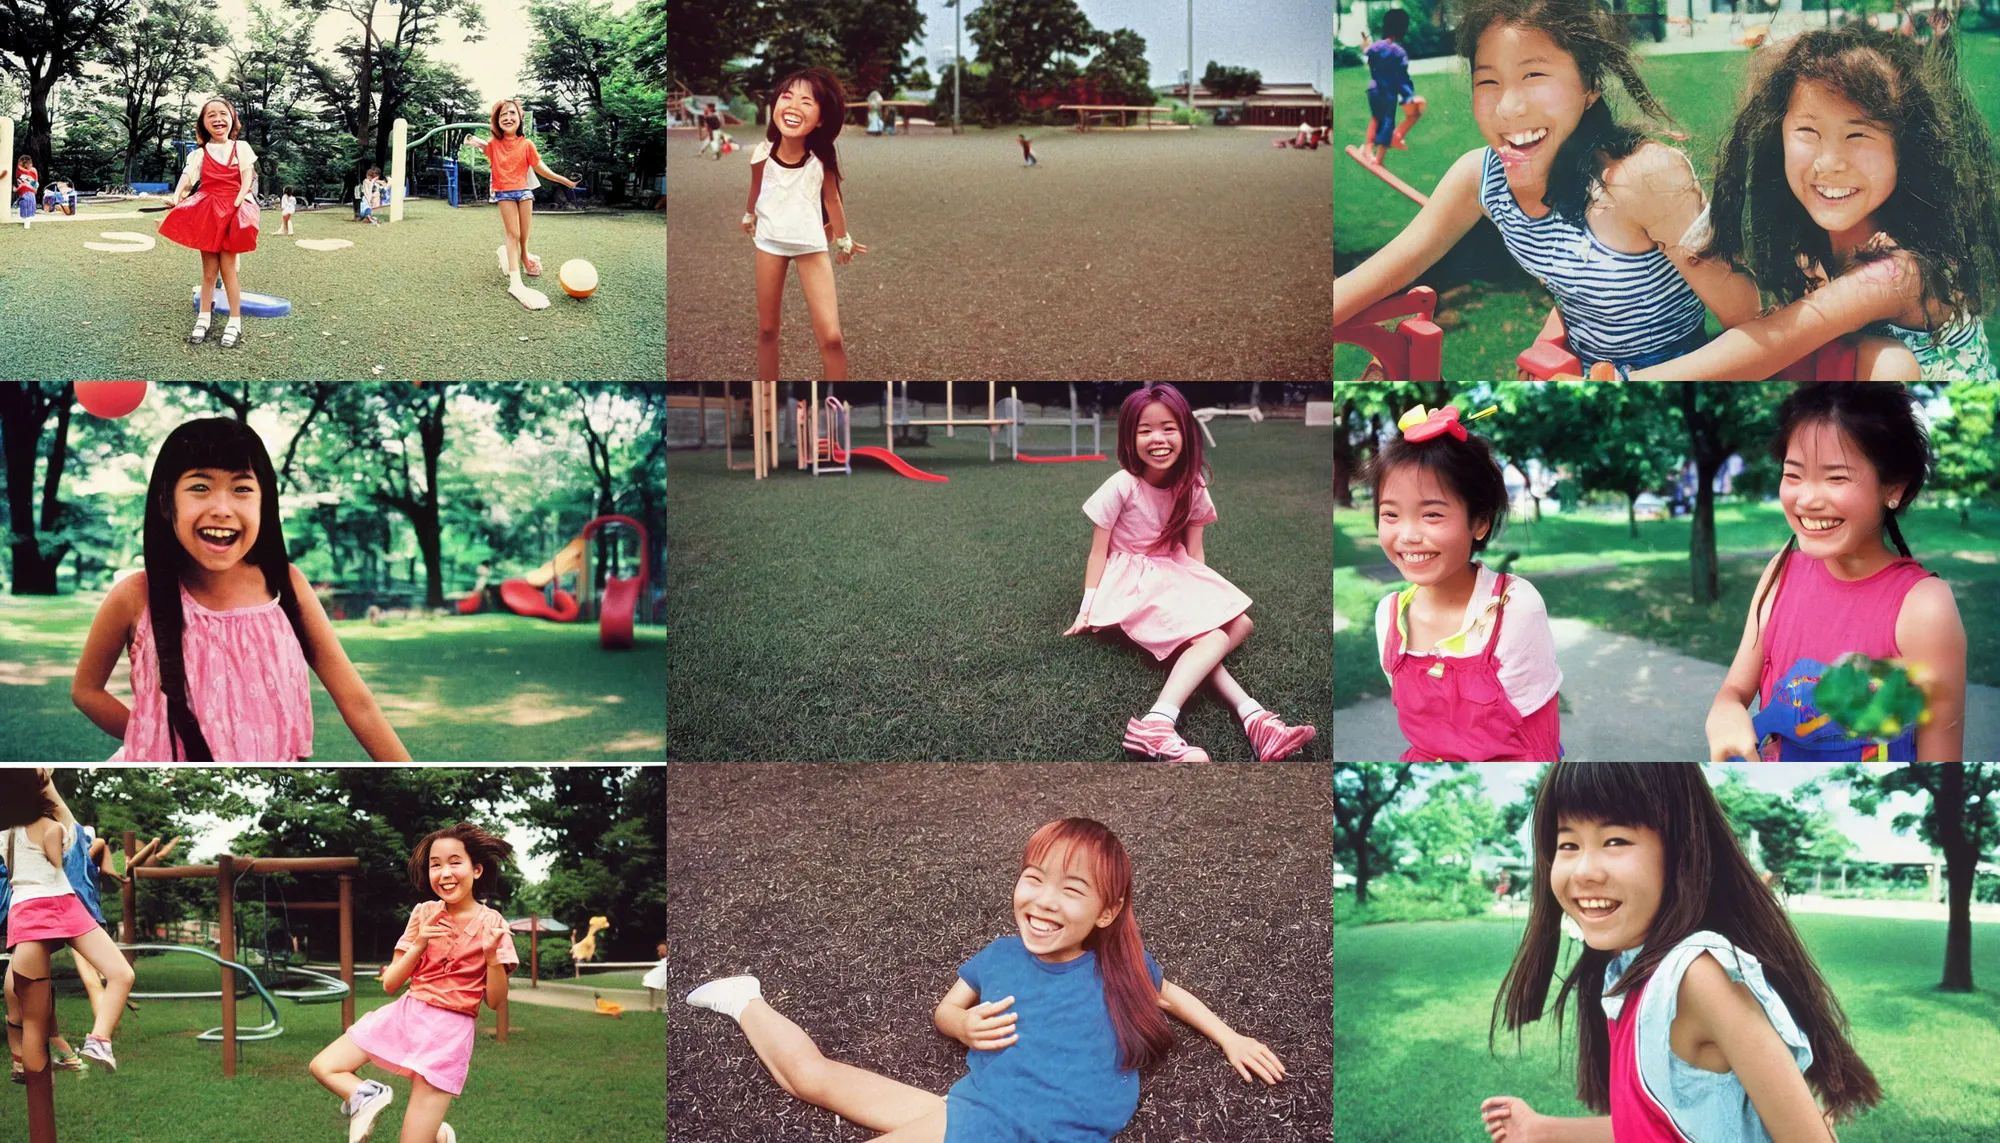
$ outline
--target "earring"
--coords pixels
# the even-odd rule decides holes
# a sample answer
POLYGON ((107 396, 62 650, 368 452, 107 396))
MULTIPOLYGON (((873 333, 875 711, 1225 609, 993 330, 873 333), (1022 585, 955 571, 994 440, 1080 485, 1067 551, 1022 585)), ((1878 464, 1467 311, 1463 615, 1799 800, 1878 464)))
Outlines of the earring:
POLYGON ((1891 498, 1886 505, 1892 511, 1898 507, 1899 500, 1895 498, 1891 498))

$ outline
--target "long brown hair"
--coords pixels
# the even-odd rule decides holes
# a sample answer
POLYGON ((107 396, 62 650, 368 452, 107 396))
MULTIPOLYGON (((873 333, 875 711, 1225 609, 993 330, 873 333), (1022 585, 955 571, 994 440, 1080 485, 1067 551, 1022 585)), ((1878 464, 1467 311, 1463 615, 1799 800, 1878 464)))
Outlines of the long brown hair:
POLYGON ((1103 824, 1088 818, 1067 818, 1045 824, 1029 838, 1021 864, 1041 866, 1050 853, 1060 847, 1083 858, 1092 883, 1105 902, 1116 904, 1118 913, 1109 925, 1093 929, 1083 942, 1084 950, 1096 953, 1096 966, 1119 1046, 1121 1068, 1141 1069, 1166 1056, 1175 1039, 1159 1006, 1160 995, 1146 967, 1143 946, 1132 902, 1132 876, 1129 856, 1117 836, 1103 824))
POLYGON ((819 108, 819 121, 805 137, 804 144, 808 152, 819 159, 826 173, 837 189, 842 180, 835 143, 844 125, 846 111, 844 86, 834 73, 823 67, 811 67, 788 74, 770 90, 770 112, 767 117, 766 139, 775 146, 783 138, 776 122, 776 106, 778 98, 796 83, 803 82, 808 85, 819 108))
MULTIPOLYGON (((1619 979, 1614 994, 1635 995, 1665 958, 1685 937, 1711 930, 1760 960, 1766 977, 1808 1039, 1813 1059, 1804 1076, 1827 1111, 1842 1119, 1881 1101, 1880 1085, 1849 1042, 1847 1018, 1778 902, 1751 866, 1699 766, 1693 763, 1589 763, 1559 761, 1544 772, 1534 809, 1534 880, 1526 934, 1496 998, 1489 1029, 1489 1053, 1501 1022, 1518 1036, 1522 1025, 1541 1019, 1562 944, 1560 908, 1550 885, 1559 818, 1648 827, 1660 834, 1666 855, 1660 906, 1645 937, 1644 948, 1619 979)), ((1609 1114, 1610 1037, 1601 1010, 1605 969, 1615 953, 1584 946, 1564 979, 1554 1007, 1559 1039, 1564 1004, 1573 990, 1578 996, 1578 1100, 1599 1114, 1609 1114)))
POLYGON ((1118 460, 1124 470, 1143 481, 1147 470, 1139 451, 1136 436, 1143 411, 1154 401, 1163 404, 1176 421, 1182 441, 1182 450, 1164 486, 1174 496, 1174 506, 1160 537, 1154 542, 1153 552, 1166 552, 1176 543, 1183 543, 1192 513, 1195 489, 1206 484, 1210 474, 1204 458, 1203 441, 1186 398, 1170 383, 1147 383, 1127 397, 1121 406, 1118 423, 1118 460))

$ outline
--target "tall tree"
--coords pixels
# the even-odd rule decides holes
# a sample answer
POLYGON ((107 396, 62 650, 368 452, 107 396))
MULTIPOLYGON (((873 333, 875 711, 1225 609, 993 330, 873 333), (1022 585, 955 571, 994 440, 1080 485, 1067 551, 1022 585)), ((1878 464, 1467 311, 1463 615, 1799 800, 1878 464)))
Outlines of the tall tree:
POLYGON ((530 798, 525 818, 545 834, 532 852, 554 857, 542 902, 552 916, 577 928, 597 914, 612 922, 602 940, 609 954, 602 959, 641 959, 651 957, 665 924, 665 885, 659 874, 665 859, 665 769, 654 767, 623 770, 603 767, 564 767, 551 770, 547 795, 530 798))
POLYGON ((761 0, 647 0, 644 8, 660 7, 664 18, 658 38, 649 37, 644 62, 649 69, 658 64, 668 83, 682 85, 705 95, 723 89, 726 64, 753 51, 767 31, 767 16, 761 0))
POLYGON ((370 498, 374 503, 400 512, 411 524, 424 565, 426 577, 425 608, 444 607, 440 513, 439 461, 444 448, 450 384, 435 382, 414 393, 396 385, 382 391, 381 415, 386 433, 368 447, 380 461, 379 480, 370 498), (414 436, 422 469, 421 480, 411 471, 409 440, 414 436))
POLYGON ((1014 91, 1030 91, 1060 83, 1068 66, 1066 57, 1085 55, 1102 43, 1105 37, 1093 27, 1075 0, 989 0, 964 18, 980 62, 1014 91))
MULTIPOLYGON (((1345 858, 1355 879, 1356 904, 1368 904, 1368 884, 1379 872, 1392 868, 1393 858, 1383 817, 1403 795, 1413 790, 1423 767, 1428 768, 1437 764, 1419 763, 1339 763, 1334 769, 1335 858, 1345 858)), ((1465 763, 1444 763, 1453 770, 1463 769, 1465 763)))
POLYGON ((1212 95, 1221 98, 1234 98, 1238 96, 1256 94, 1262 87, 1261 73, 1255 70, 1240 67, 1219 65, 1216 61, 1210 60, 1207 65, 1200 82, 1212 95))
POLYGON ((1545 462, 1565 469, 1584 490, 1617 492, 1627 498, 1629 535, 1637 540, 1636 498, 1648 490, 1671 488, 1687 443, 1663 386, 1562 386, 1550 384, 1538 387, 1531 417, 1545 429, 1545 462))
POLYGON ((1691 598, 1698 604, 1720 600, 1719 564, 1714 519, 1714 479, 1730 456, 1763 444, 1769 438, 1776 405, 1783 395, 1764 392, 1776 386, 1750 385, 1708 385, 1691 382, 1674 383, 1678 390, 1678 407, 1688 439, 1688 455, 1695 468, 1695 498, 1690 545, 1691 598))
MULTIPOLYGON (((214 76, 206 61, 215 49, 230 42, 230 35, 210 5, 193 0, 151 0, 132 9, 136 16, 117 28, 99 60, 108 71, 105 92, 120 102, 125 149, 123 182, 133 183, 141 151, 159 141, 163 127, 162 104, 176 87, 209 86, 214 76)), ((239 103, 239 113, 249 110, 239 103)))
POLYGON ((1921 839, 1944 853, 1947 890, 1947 927, 1940 990, 1969 993, 1974 991, 1970 907, 1978 866, 2000 842, 2000 762, 1909 764, 1880 774, 1858 763, 1843 764, 1829 778, 1850 786, 1849 803, 1857 812, 1873 816, 1886 796, 1899 793, 1925 797, 1922 812, 1898 814, 1891 823, 1900 834, 1916 828, 1921 839))
POLYGON ((85 77, 85 66, 99 51, 108 36, 128 18, 130 0, 8 0, 0 5, 0 73, 9 73, 21 79, 28 114, 26 135, 17 141, 17 152, 32 155, 39 170, 48 170, 52 162, 52 116, 50 102, 57 83, 65 79, 85 77))
POLYGON ((480 43, 485 24, 483 7, 475 0, 293 0, 302 10, 316 15, 331 11, 345 14, 358 25, 358 36, 344 41, 337 53, 347 62, 346 70, 315 64, 316 85, 335 109, 345 131, 359 144, 342 188, 343 195, 359 179, 362 169, 372 164, 388 170, 392 121, 403 113, 413 78, 421 66, 423 49, 440 42, 442 25, 456 25, 465 43, 480 43), (387 11, 395 20, 385 35, 376 25, 387 11), (372 98, 379 89, 379 104, 372 98))
POLYGON ((1937 453, 1934 477, 1936 491, 1956 500, 1961 525, 1969 525, 1971 505, 1982 502, 2000 507, 2000 435, 1996 435, 1996 411, 2000 411, 2000 382, 1963 380, 1951 383, 1942 394, 1950 403, 1950 413, 1934 425, 1932 437, 1937 453))
POLYGON ((313 24, 253 2, 250 6, 251 21, 245 41, 229 43, 230 68, 222 89, 235 102, 244 124, 245 136, 256 153, 262 184, 272 192, 304 175, 302 159, 317 134, 317 125, 303 112, 316 105, 309 84, 313 54, 313 24))
POLYGON ((1084 70, 1084 78, 1094 84, 1102 99, 1135 106, 1153 106, 1155 97, 1150 84, 1150 68, 1145 56, 1146 40, 1130 29, 1120 28, 1106 34, 1101 46, 1084 70))
POLYGON ((12 594, 21 595, 54 595, 57 589, 57 569, 70 550, 70 543, 52 538, 64 523, 60 484, 68 453, 73 387, 68 383, 13 381, 0 383, 0 450, 4 455, 9 522, 12 594), (38 517, 35 474, 38 464, 44 465, 38 517), (47 456, 43 461, 43 441, 51 416, 55 418, 53 433, 48 435, 47 456))

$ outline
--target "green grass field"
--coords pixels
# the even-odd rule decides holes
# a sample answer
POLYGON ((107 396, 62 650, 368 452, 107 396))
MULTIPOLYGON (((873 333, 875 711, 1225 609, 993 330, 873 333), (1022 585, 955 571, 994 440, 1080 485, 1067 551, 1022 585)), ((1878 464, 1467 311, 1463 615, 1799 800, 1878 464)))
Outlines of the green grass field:
MULTIPOLYGON (((788 467, 764 482, 725 469, 720 450, 669 455, 669 613, 676 651, 669 669, 670 755, 685 760, 1116 760, 1126 720, 1146 711, 1166 677, 1150 656, 1112 637, 1060 637, 1076 611, 1092 529, 1080 506, 1114 470, 1114 463, 1026 464, 1004 459, 990 465, 982 433, 948 439, 933 430, 931 446, 898 451, 915 467, 949 476, 949 484, 914 482, 864 460, 852 476, 810 477, 788 467)), ((1317 723, 1322 734, 1293 760, 1326 759, 1332 681, 1326 669, 1329 617, 1323 604, 1332 524, 1326 512, 1329 435, 1291 420, 1244 423, 1215 422, 1212 491, 1221 519, 1206 532, 1207 562, 1252 597, 1255 631, 1226 664, 1252 695, 1293 722, 1317 723)), ((1221 761, 1254 760, 1233 716, 1204 691, 1186 706, 1182 734, 1221 761)), ((881 446, 880 430, 856 430, 854 443, 881 446)))
MULTIPOLYGON (((120 1069, 114 1075, 93 1064, 85 1074, 56 1073, 55 1083, 60 1138, 125 1143, 264 1143, 345 1138, 347 1121, 338 1114, 338 1102, 306 1070, 311 1058, 340 1035, 338 1003, 305 1005, 278 1000, 283 1035, 271 1041, 241 1044, 237 1077, 222 1078, 221 1045, 198 1042, 195 1035, 221 1024, 220 1000, 142 1001, 139 1013, 127 1012, 114 1041, 120 1069)), ((614 1019, 592 1013, 513 1004, 508 1044, 497 1043, 495 1013, 483 1007, 467 1085, 446 1116, 464 1143, 572 1143, 576 1141, 660 1137, 665 1128, 665 1036, 662 1018, 639 1010, 614 1019)), ((218 989, 219 973, 190 957, 142 957, 137 990, 218 989)), ((73 982, 61 989, 68 956, 57 956, 59 1028, 79 1047, 91 1020, 87 1000, 73 982)), ((368 1067, 360 1074, 389 1083, 397 1097, 378 1121, 377 1140, 395 1140, 412 1081, 368 1067)), ((25 1109, 21 1089, 9 1085, 0 1096, 0 1139, 26 1140, 25 1109)), ((356 1018, 391 1001, 373 981, 356 981, 356 1018)), ((256 1026, 267 1018, 261 1001, 251 998, 238 1002, 238 1026, 256 1026)))
MULTIPOLYGON (((1334 1035, 1339 1074, 1335 1092, 1335 1137, 1355 1143, 1488 1143, 1477 1113, 1480 1100, 1493 1095, 1517 1095, 1544 1115, 1587 1116, 1574 1094, 1576 1002, 1566 1008, 1560 1059, 1552 1019, 1525 1027, 1520 1055, 1507 1035, 1488 1056, 1487 1031, 1494 998, 1521 936, 1521 922, 1495 920, 1335 927, 1334 1035)), ((1841 1143, 1987 1143, 2000 1116, 2000 1093, 1987 1062, 2000 1055, 2000 928, 1974 925, 1974 978, 1982 990, 1968 995, 1935 991, 1942 967, 1944 922, 1882 920, 1802 914, 1792 919, 1853 1025, 1852 1041, 1883 1087, 1883 1104, 1839 1129, 1841 1143)))
MULTIPOLYGON (((1624 517, 1593 513, 1545 517, 1540 523, 1511 518, 1491 552, 1521 552, 1511 569, 1532 580, 1554 617, 1580 618, 1605 629, 1654 641, 1700 659, 1726 665, 1733 658, 1765 558, 1749 558, 1748 553, 1772 553, 1784 543, 1788 530, 1778 504, 1727 504, 1715 508, 1723 597, 1718 604, 1697 606, 1690 601, 1688 552, 1691 524, 1687 518, 1641 522, 1641 539, 1631 540, 1624 517), (1611 563, 1617 568, 1579 574, 1538 578, 1536 572, 1611 563)), ((1970 527, 1960 527, 1955 510, 1921 507, 1906 514, 1903 534, 1918 558, 1952 585, 1968 638, 1969 681, 2000 686, 2000 510, 1975 509, 1970 527)), ((1347 622, 1335 635, 1336 691, 1342 706, 1388 692, 1373 647, 1373 613, 1378 601, 1401 581, 1380 582, 1351 572, 1353 565, 1381 563, 1371 513, 1361 508, 1335 513, 1335 611, 1347 622)))
MULTIPOLYGON (((659 628, 639 627, 632 651, 600 650, 595 623, 559 624, 519 616, 483 614, 371 627, 364 620, 334 623, 340 642, 415 761, 659 761, 665 747, 662 685, 666 670, 666 638, 659 628)), ((102 761, 119 747, 76 709, 68 693, 78 657, 102 592, 52 597, 0 596, 0 740, 14 761, 102 761)), ((318 679, 312 682, 315 763, 367 761, 318 679)), ((130 705, 123 658, 110 688, 130 705)))
POLYGON ((641 380, 664 375, 665 312, 664 227, 660 216, 645 211, 535 214, 529 247, 546 260, 545 276, 535 284, 551 297, 550 309, 530 313, 507 294, 494 252, 503 239, 499 215, 490 205, 453 209, 437 201, 413 200, 402 224, 358 225, 347 208, 331 207, 295 216, 296 239, 349 239, 353 247, 316 253, 279 234, 276 211, 266 213, 258 250, 244 257, 239 274, 243 289, 285 297, 294 305, 289 318, 245 319, 245 342, 231 350, 219 348, 220 317, 207 345, 184 344, 193 318, 190 298, 200 267, 197 253, 164 240, 141 253, 100 253, 83 248, 105 231, 155 235, 162 215, 40 222, 27 234, 17 225, 0 227, 0 314, 0 354, 11 374, 57 381, 125 376, 153 380, 641 380), (602 284, 587 301, 569 299, 555 282, 556 267, 574 257, 595 264, 602 284))
MULTIPOLYGON (((1490 225, 1483 224, 1418 282, 1438 289, 1445 328, 1443 376, 1489 380, 1514 377, 1513 357, 1531 343, 1553 303, 1545 291, 1511 261, 1490 225)), ((1667 128, 1690 136, 1679 144, 1706 185, 1713 167, 1713 156, 1735 113, 1735 106, 1749 52, 1648 56, 1640 61, 1640 75, 1677 120, 1667 128)), ((1411 136, 1409 152, 1391 152, 1388 167, 1420 192, 1430 191, 1457 157, 1484 144, 1472 115, 1468 75, 1463 68, 1413 77, 1429 109, 1411 136)), ((1416 205, 1342 154, 1335 175, 1335 272, 1345 272, 1393 238, 1416 215, 1416 205)), ((1982 32, 1960 33, 1961 70, 1989 124, 2000 124, 2000 36, 1982 32)), ((1367 131, 1366 68, 1337 70, 1334 81, 1335 141, 1342 145, 1359 142, 1367 131)), ((1348 380, 1360 376, 1367 355, 1352 346, 1336 346, 1334 376, 1348 380)), ((2000 315, 1987 316, 1988 336, 2000 338, 2000 315)), ((1629 102, 1616 97, 1626 118, 1635 115, 1629 102)))

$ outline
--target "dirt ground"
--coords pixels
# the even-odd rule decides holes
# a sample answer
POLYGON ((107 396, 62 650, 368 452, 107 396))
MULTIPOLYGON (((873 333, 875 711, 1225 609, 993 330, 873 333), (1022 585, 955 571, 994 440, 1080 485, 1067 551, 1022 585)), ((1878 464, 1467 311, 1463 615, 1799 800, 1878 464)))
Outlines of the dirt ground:
MULTIPOLYGON (((888 139, 850 129, 838 142, 850 232, 869 252, 835 271, 852 379, 981 380, 1325 380, 1331 373, 1332 167, 1338 152, 1273 148, 1274 132, 1227 129, 1114 133, 1028 128, 1039 165, 1025 168, 1014 130, 971 129, 961 136, 926 129, 888 139)), ((719 160, 699 155, 692 132, 671 133, 668 164, 668 378, 674 380, 754 380, 756 321, 753 245, 737 226, 749 198, 749 155, 762 133, 748 126, 735 133, 745 148, 719 160)), ((781 377, 811 379, 822 369, 794 271, 785 290, 781 377)))
MULTIPOLYGON (((1238 1031, 1264 1041, 1284 1061, 1289 1077, 1274 1087, 1246 1085, 1202 1035, 1170 1019, 1178 1043, 1165 1061, 1141 1075, 1141 1105, 1117 1143, 1283 1143, 1326 1139, 1331 1124, 1330 775, 1326 766, 954 765, 676 765, 668 788, 669 992, 676 998, 714 976, 750 972, 760 977, 767 1000, 807 1031, 827 1055, 940 1094, 965 1073, 965 1049, 935 1032, 930 1014, 966 958, 1013 928, 1009 900, 1022 847, 1038 825, 1070 814, 1097 817, 1121 836, 1135 865, 1135 907, 1147 947, 1166 972, 1238 1031)), ((668 1005, 670 1135, 712 1143, 856 1143, 874 1134, 786 1095, 766 1072, 733 1022, 674 1000, 668 1005)))

